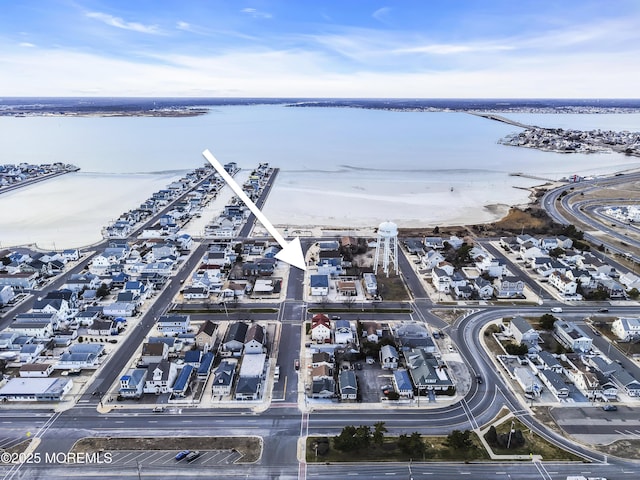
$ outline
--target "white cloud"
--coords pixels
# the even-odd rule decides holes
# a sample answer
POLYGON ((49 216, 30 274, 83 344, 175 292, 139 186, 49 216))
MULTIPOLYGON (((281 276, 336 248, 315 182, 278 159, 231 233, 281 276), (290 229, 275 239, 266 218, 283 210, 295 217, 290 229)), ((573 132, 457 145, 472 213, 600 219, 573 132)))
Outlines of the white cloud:
POLYGON ((432 44, 401 48, 393 50, 393 53, 409 54, 414 53, 420 53, 438 55, 448 55, 464 53, 481 52, 504 51, 513 50, 515 47, 507 45, 500 45, 468 43, 469 44, 432 44))
POLYGON ((382 7, 373 12, 372 17, 379 21, 384 21, 388 15, 390 13, 391 9, 390 7, 382 7))
POLYGON ((188 22, 180 21, 178 21, 176 25, 176 28, 180 30, 191 31, 192 27, 188 22))
POLYGON ((244 8, 240 11, 253 17, 254 18, 261 18, 266 19, 273 18, 271 14, 267 12, 259 11, 257 9, 253 8, 244 8))
POLYGON ((30 48, 34 48, 36 45, 32 43, 28 42, 22 42, 18 44, 21 47, 30 48))
POLYGON ((162 33, 157 25, 147 25, 136 22, 128 22, 119 17, 100 12, 87 12, 85 16, 100 21, 107 25, 118 28, 148 34, 157 34, 162 33))

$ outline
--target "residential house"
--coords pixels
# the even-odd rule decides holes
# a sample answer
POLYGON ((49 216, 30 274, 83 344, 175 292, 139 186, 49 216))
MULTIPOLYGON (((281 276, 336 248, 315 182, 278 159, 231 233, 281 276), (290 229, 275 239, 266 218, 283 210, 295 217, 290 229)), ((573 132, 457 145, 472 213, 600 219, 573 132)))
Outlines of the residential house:
POLYGON ((568 296, 575 295, 577 290, 577 283, 569 278, 564 274, 557 271, 553 271, 549 276, 549 283, 553 286, 559 291, 561 295, 568 296))
POLYGON ((502 260, 494 258, 485 252, 485 254, 481 256, 476 258, 476 268, 480 274, 485 273, 493 278, 498 278, 502 277, 505 273, 506 269, 504 262, 502 260))
POLYGON ((394 390, 399 394, 400 398, 413 398, 414 394, 414 391, 410 376, 407 370, 404 369, 394 370, 392 379, 394 390))
MULTIPOLYGON (((193 376, 196 370, 193 365, 189 364, 185 364, 180 371, 172 388, 172 392, 174 396, 181 397, 185 397, 190 386, 192 376, 193 376)), ((200 354, 199 350, 197 353, 200 354)))
POLYGON ((554 336, 563 346, 576 352, 587 352, 591 350, 592 346, 592 338, 587 335, 583 330, 574 323, 561 320, 557 320, 554 324, 554 336))
POLYGON ((148 370, 148 374, 145 382, 144 393, 154 393, 158 395, 162 393, 170 393, 173 385, 177 376, 177 368, 175 364, 166 360, 162 360, 156 364, 149 365, 148 370))
POLYGON ((325 365, 333 369, 334 367, 334 358, 327 352, 314 352, 312 355, 312 362, 311 364, 312 368, 319 367, 317 366, 325 365))
POLYGON ((214 372, 214 378, 212 382, 212 394, 222 396, 230 395, 233 381, 237 364, 237 360, 233 359, 223 359, 214 372))
POLYGON ((206 382, 209 376, 215 357, 213 352, 207 352, 202 355, 201 361, 197 371, 197 376, 198 380, 206 382))
POLYGON ((19 373, 19 377, 34 378, 40 378, 49 377, 53 372, 54 368, 54 364, 44 363, 27 363, 20 366, 19 373))
POLYGON ((23 345, 20 350, 18 359, 22 363, 31 363, 35 361, 38 357, 45 349, 45 345, 41 343, 29 343, 23 345))
POLYGON ((598 278, 597 281, 597 289, 605 291, 610 299, 622 299, 626 298, 625 288, 618 282, 612 279, 608 278, 598 278))
POLYGON ((349 321, 340 319, 342 320, 335 320, 334 344, 346 344, 350 343, 354 341, 354 335, 349 321))
POLYGON ((86 289, 98 289, 101 284, 100 278, 96 275, 89 273, 85 274, 72 274, 66 279, 65 283, 62 288, 71 290, 77 292, 86 289))
POLYGON ((91 352, 75 352, 70 351, 62 354, 54 368, 60 370, 72 370, 93 369, 98 367, 98 355, 91 352))
POLYGON ((521 298, 524 294, 524 289, 525 285, 523 281, 517 277, 511 276, 505 276, 496 280, 495 293, 497 298, 521 298))
POLYGON ((34 321, 16 319, 11 323, 9 327, 4 330, 7 332, 13 332, 22 335, 39 339, 47 339, 53 337, 53 331, 54 329, 52 321, 40 320, 32 320, 34 321))
POLYGON ((431 270, 446 259, 444 257, 440 252, 436 250, 429 250, 421 259, 421 267, 427 270, 431 270))
POLYGON ((223 340, 223 354, 229 356, 239 357, 242 353, 246 336, 248 329, 248 324, 243 322, 233 322, 228 328, 223 340))
POLYGON ((121 377, 120 380, 119 396, 126 398, 139 398, 142 396, 148 371, 146 368, 136 368, 134 369, 129 369, 126 374, 121 377))
POLYGON ((182 292, 184 300, 204 299, 208 299, 210 295, 209 289, 206 287, 196 287, 190 286, 192 287, 186 287, 182 292))
POLYGON ((363 322, 363 337, 367 339, 365 340, 372 343, 378 343, 379 339, 382 334, 382 331, 379 326, 376 322, 363 322))
POLYGON ((514 338, 515 342, 519 344, 524 342, 531 344, 536 344, 539 340, 539 333, 531 326, 527 320, 520 316, 515 316, 512 320, 509 327, 510 331, 514 338))
POLYGON ((424 244, 427 249, 435 249, 440 250, 444 249, 444 242, 442 238, 433 236, 431 237, 425 237, 424 240, 424 244))
POLYGON ((32 289, 36 287, 39 274, 36 272, 19 272, 15 273, 0 273, 0 286, 10 286, 16 290, 21 291, 32 289))
POLYGON ((477 293, 478 297, 482 300, 487 300, 492 298, 494 293, 494 289, 493 284, 489 281, 481 277, 476 277, 473 281, 473 287, 477 293))
POLYGON ((563 367, 561 363, 558 358, 549 352, 544 350, 537 351, 537 358, 541 365, 542 369, 547 370, 552 370, 559 374, 563 372, 563 367))
POLYGON ((640 339, 640 318, 629 318, 621 317, 613 321, 611 325, 611 330, 621 341, 628 342, 636 341, 640 339))
POLYGON ((190 328, 190 315, 170 314, 172 315, 163 315, 158 319, 157 324, 158 331, 165 335, 171 335, 187 333, 190 328))
POLYGON ((218 325, 210 320, 206 320, 200 326, 195 338, 197 348, 206 351, 212 350, 215 344, 217 337, 216 333, 218 325))
POLYGON ((92 323, 88 328, 87 333, 88 335, 105 336, 119 333, 117 325, 113 320, 107 319, 106 320, 96 319, 92 323))
POLYGON ((119 317, 128 318, 132 317, 136 314, 137 310, 137 304, 135 301, 127 302, 117 301, 103 307, 103 315, 113 317, 119 317))
POLYGON ((319 251, 319 260, 317 264, 318 270, 318 274, 323 275, 327 275, 334 276, 342 274, 342 255, 336 250, 332 250, 328 251, 319 251))
POLYGON ((336 284, 336 290, 338 294, 343 296, 350 297, 357 296, 356 282, 349 280, 342 281, 338 281, 336 284))
POLYGON ((394 370, 398 368, 399 356, 397 351, 395 347, 390 345, 383 345, 380 350, 379 354, 381 367, 384 370, 394 370))
POLYGON ((15 296, 15 293, 12 286, 8 285, 0 285, 0 307, 6 305, 8 305, 15 296))
POLYGON ((311 326, 311 339, 318 343, 330 343, 331 339, 331 323, 329 319, 326 315, 322 314, 317 314, 312 317, 311 326))
POLYGON ((618 368, 612 373, 610 377, 614 382, 618 386, 630 397, 640 397, 640 382, 636 378, 623 368, 621 366, 617 365, 618 368))
POLYGON ((261 395, 262 387, 262 383, 266 362, 266 354, 262 354, 244 355, 243 357, 238 376, 238 381, 235 390, 235 400, 257 400, 261 395))
POLYGON ((440 364, 433 355, 422 350, 414 348, 403 352, 405 358, 405 362, 413 383, 419 395, 425 395, 427 391, 442 392, 449 391, 455 388, 453 382, 449 377, 447 371, 446 366, 440 364))
POLYGON ((429 353, 434 353, 436 350, 435 344, 424 324, 418 323, 406 323, 397 328, 395 333, 402 350, 408 350, 416 348, 419 348, 429 353))
POLYGON ((420 255, 424 254, 424 244, 422 239, 416 238, 408 238, 403 241, 405 247, 410 254, 415 254, 420 255))
POLYGON ((261 354, 265 351, 266 335, 264 327, 257 323, 252 323, 246 333, 244 345, 244 355, 255 354, 261 354))
POLYGON ((310 281, 311 295, 316 296, 327 296, 329 292, 329 275, 310 275, 310 281))
POLYGON ((141 359, 141 363, 147 366, 151 364, 156 364, 163 360, 167 360, 169 351, 168 345, 164 343, 153 343, 145 342, 142 346, 141 359))
POLYGON ((338 379, 340 394, 340 400, 356 400, 358 393, 358 388, 356 375, 354 371, 350 370, 342 370, 339 374, 338 379))
POLYGON ((324 377, 312 380, 311 392, 310 397, 317 399, 322 399, 333 398, 335 395, 335 380, 332 378, 324 377))
POLYGON ((333 378, 333 369, 326 364, 322 364, 311 369, 311 376, 312 380, 316 380, 326 378, 333 378))
POLYGON ((377 281, 375 274, 371 273, 362 273, 362 279, 365 290, 368 295, 375 296, 378 294, 378 290, 377 281))
POLYGON ((432 283, 438 292, 448 294, 450 290, 451 279, 449 275, 444 269, 436 267, 432 271, 432 283))
POLYGON ((554 396, 559 400, 567 398, 570 392, 568 385, 562 375, 552 370, 542 370, 538 372, 538 377, 554 396))

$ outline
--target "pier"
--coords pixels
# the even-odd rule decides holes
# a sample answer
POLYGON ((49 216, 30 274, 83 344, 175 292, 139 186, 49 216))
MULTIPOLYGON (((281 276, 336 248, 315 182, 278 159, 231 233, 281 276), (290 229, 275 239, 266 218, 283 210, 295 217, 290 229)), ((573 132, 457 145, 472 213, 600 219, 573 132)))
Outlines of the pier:
POLYGON ((526 129, 537 128, 536 126, 524 124, 493 113, 469 112, 470 114, 500 122, 526 129))

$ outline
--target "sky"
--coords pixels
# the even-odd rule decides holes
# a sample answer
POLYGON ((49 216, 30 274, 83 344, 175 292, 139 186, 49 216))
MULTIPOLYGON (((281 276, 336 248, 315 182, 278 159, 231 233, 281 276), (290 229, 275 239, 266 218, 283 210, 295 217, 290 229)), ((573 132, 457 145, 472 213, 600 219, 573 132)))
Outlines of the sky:
POLYGON ((371 98, 637 98, 640 71, 640 1, 628 0, 283 0, 0 0, 0 96, 117 96, 371 98))

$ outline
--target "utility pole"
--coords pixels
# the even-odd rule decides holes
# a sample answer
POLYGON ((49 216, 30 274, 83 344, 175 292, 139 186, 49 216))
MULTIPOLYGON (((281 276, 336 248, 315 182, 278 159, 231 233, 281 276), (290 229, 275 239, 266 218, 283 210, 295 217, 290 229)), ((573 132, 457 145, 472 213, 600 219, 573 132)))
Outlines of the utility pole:
POLYGON ((514 426, 515 420, 512 420, 511 425, 511 427, 508 439, 507 449, 511 448, 510 447, 510 446, 512 435, 514 432, 514 426))

